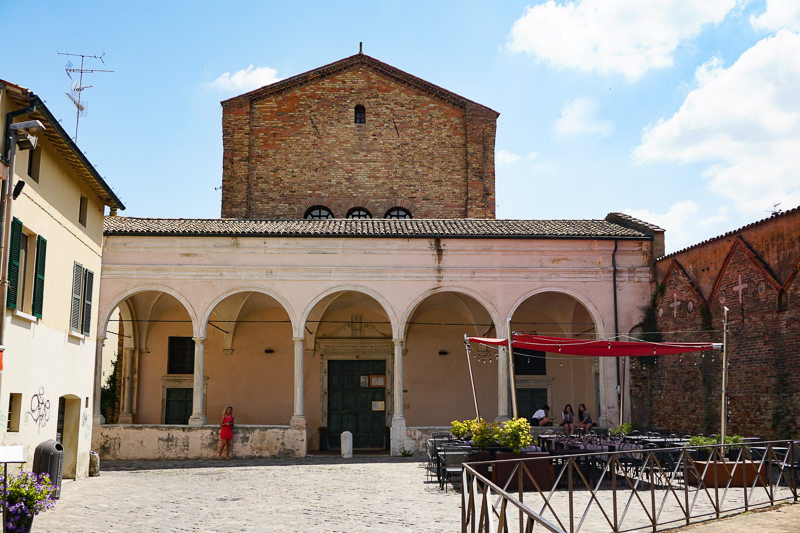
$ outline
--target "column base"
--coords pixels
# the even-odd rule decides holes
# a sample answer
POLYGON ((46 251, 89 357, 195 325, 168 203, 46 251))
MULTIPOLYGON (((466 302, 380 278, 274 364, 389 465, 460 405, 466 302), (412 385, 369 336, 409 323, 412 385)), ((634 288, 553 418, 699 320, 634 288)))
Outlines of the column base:
POLYGON ((404 450, 416 452, 414 444, 408 439, 406 429, 406 422, 404 417, 393 417, 390 432, 390 440, 391 456, 401 456, 404 450))
POLYGON ((105 419, 101 414, 97 414, 93 416, 93 425, 96 426, 104 425, 106 422, 105 423, 105 419))
POLYGON ((133 424, 134 422, 134 414, 132 413, 121 413, 118 419, 118 424, 133 424))
POLYGON ((199 427, 206 425, 206 417, 202 415, 192 415, 188 422, 188 426, 199 427))
POLYGON ((507 422, 511 420, 511 417, 508 415, 498 415, 494 420, 494 422, 507 422))
POLYGON ((307 427, 307 422, 306 417, 301 415, 302 416, 293 416, 290 420, 290 427, 293 429, 305 430, 307 427))

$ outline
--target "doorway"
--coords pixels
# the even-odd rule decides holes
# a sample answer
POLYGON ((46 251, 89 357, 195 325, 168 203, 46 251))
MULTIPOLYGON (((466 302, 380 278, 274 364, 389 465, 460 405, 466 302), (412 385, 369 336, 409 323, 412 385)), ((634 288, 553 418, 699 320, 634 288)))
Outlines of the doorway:
POLYGON ((384 449, 385 438, 384 429, 386 422, 385 414, 386 396, 386 360, 329 360, 328 365, 328 412, 329 444, 332 449, 341 449, 341 433, 348 430, 353 434, 353 449, 384 449))

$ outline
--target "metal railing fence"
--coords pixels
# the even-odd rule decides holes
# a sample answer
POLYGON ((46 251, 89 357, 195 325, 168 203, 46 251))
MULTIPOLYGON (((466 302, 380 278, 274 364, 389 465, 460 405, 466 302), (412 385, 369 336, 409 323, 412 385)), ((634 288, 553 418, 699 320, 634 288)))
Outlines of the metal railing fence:
POLYGON ((570 533, 611 531, 615 533, 642 530, 658 531, 659 526, 675 527, 706 519, 797 500, 800 469, 800 441, 783 440, 697 447, 632 449, 558 455, 464 464, 462 472, 462 533, 506 533, 512 531, 531 533, 538 528, 555 533, 570 533), (514 464, 508 479, 495 482, 485 475, 487 470, 497 473, 500 463, 514 464), (547 472, 552 467, 552 477, 542 482, 542 471, 547 472), (709 459, 702 460, 703 451, 708 453, 709 459))

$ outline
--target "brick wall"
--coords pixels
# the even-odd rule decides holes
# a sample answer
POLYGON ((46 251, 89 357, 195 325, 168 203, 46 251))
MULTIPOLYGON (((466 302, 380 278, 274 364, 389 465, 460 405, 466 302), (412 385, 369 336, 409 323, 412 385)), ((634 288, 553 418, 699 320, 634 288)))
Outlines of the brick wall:
POLYGON ((305 75, 284 90, 251 93, 223 102, 223 175, 222 218, 301 218, 310 206, 323 205, 331 209, 336 217, 345 217, 351 207, 366 207, 376 217, 383 217, 388 207, 403 206, 416 218, 495 218, 494 149, 497 112, 464 99, 438 97, 436 92, 425 92, 418 84, 387 76, 367 61, 350 61, 347 66, 325 76, 305 75), (354 124, 354 108, 358 103, 366 108, 366 124, 354 124))
MULTIPOLYGON (((727 240, 727 255, 721 255, 719 242, 709 242, 709 255, 702 254, 702 244, 686 253, 678 253, 656 265, 663 285, 656 301, 659 328, 666 341, 705 341, 722 342, 723 308, 727 305, 729 326, 728 341, 730 417, 727 434, 774 437, 798 437, 798 412, 800 408, 800 266, 800 243, 792 239, 784 240, 780 253, 776 253, 775 228, 767 223, 761 228, 766 237, 751 230, 749 237, 758 244, 766 242, 765 257, 739 234, 727 240), (714 280, 705 299, 695 277, 690 275, 691 270, 714 280), (794 253, 793 263, 786 258, 794 253)), ((647 406, 650 427, 688 433, 718 434, 720 427, 722 354, 717 352, 696 358, 692 355, 661 357, 656 365, 639 365, 632 371, 631 395, 647 406)), ((787 220, 775 219, 774 223, 781 227, 787 220)))

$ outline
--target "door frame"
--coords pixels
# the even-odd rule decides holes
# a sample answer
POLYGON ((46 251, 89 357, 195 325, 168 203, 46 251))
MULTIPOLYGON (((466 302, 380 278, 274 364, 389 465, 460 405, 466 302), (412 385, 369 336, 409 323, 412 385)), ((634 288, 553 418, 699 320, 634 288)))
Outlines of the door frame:
POLYGON ((320 422, 322 426, 328 426, 328 360, 384 360, 386 365, 385 402, 385 425, 390 427, 393 410, 393 367, 394 359, 393 354, 394 348, 391 340, 379 339, 317 339, 315 351, 320 355, 320 392, 321 396, 320 407, 320 422))

